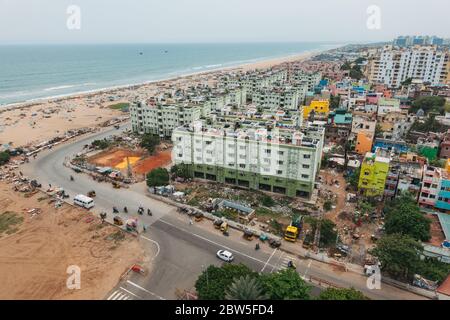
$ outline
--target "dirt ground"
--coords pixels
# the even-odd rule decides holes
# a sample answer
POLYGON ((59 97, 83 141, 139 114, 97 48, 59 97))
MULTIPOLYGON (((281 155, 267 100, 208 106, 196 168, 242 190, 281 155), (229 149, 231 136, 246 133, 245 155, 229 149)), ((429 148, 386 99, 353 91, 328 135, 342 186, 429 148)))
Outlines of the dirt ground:
POLYGON ((427 215, 427 216, 432 222, 430 228, 431 234, 431 238, 429 242, 428 243, 432 245, 440 247, 442 243, 445 239, 445 236, 438 218, 436 215, 427 215))
POLYGON ((49 201, 43 193, 38 193, 29 198, 25 198, 23 194, 12 191, 10 186, 0 181, 0 214, 13 212, 19 217, 23 217, 23 222, 18 222, 10 232, 0 233, 0 299, 103 299, 119 280, 121 275, 133 264, 141 261, 144 257, 144 252, 135 238, 126 234, 90 215, 85 211, 65 204, 57 209, 49 201), (81 270, 81 289, 67 289, 66 282, 69 276, 67 268, 73 265, 79 266, 81 270), (42 211, 34 215, 27 212, 31 208, 38 208, 42 211))
POLYGON ((167 167, 170 163, 171 165, 171 150, 164 150, 166 151, 157 152, 157 154, 153 156, 152 156, 142 159, 133 165, 133 172, 134 172, 138 174, 145 174, 152 170, 152 169, 160 167, 167 167))
POLYGON ((114 167, 118 165, 123 162, 126 157, 140 157, 144 155, 144 152, 135 151, 124 149, 115 148, 115 149, 104 151, 93 156, 89 158, 89 162, 96 165, 100 166, 109 167, 114 167))
POLYGON ((126 171, 126 167, 122 166, 123 162, 126 161, 126 157, 134 160, 129 162, 132 168, 133 173, 139 176, 144 175, 155 168, 162 167, 168 167, 171 163, 171 150, 157 151, 155 155, 150 156, 146 156, 144 151, 136 150, 131 150, 120 148, 115 148, 111 150, 104 151, 89 158, 88 161, 93 164, 100 166, 110 167, 118 169, 122 171, 126 171), (141 158, 135 162, 134 157, 141 158))

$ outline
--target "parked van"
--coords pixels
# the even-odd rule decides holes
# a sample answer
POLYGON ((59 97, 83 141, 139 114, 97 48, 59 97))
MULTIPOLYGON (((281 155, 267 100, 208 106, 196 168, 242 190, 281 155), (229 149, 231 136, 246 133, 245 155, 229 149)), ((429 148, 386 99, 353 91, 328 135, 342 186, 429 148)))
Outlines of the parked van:
POLYGON ((85 208, 88 209, 92 208, 95 204, 93 199, 84 195, 81 194, 74 197, 74 204, 85 208))

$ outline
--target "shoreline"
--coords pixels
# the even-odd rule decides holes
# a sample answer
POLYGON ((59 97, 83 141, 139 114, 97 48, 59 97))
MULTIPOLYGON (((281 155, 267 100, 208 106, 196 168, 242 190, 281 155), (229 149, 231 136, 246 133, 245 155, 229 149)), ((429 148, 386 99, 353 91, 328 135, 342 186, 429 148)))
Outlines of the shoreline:
POLYGON ((270 68, 275 65, 293 61, 305 60, 318 54, 344 46, 344 44, 329 46, 332 48, 308 50, 300 53, 291 54, 286 56, 282 56, 269 58, 264 57, 255 59, 255 61, 235 64, 227 66, 222 66, 208 70, 186 73, 181 73, 173 76, 169 76, 158 79, 128 84, 114 86, 95 89, 64 94, 33 99, 29 99, 24 101, 5 104, 0 104, 0 114, 6 111, 30 107, 41 104, 94 96, 98 94, 103 94, 112 93, 121 90, 137 89, 144 86, 153 85, 157 85, 158 83, 177 80, 194 76, 204 76, 213 74, 218 72, 236 69, 244 69, 243 71, 258 69, 258 64, 271 64, 270 68))
POLYGON ((77 130, 82 128, 97 127, 108 121, 115 121, 129 115, 121 110, 111 108, 112 105, 119 103, 131 103, 135 101, 141 101, 158 94, 159 90, 173 86, 183 88, 202 83, 214 85, 220 75, 229 72, 244 72, 254 70, 271 68, 288 62, 304 62, 319 54, 342 46, 334 46, 330 48, 310 50, 297 54, 236 65, 217 68, 213 70, 203 70, 147 82, 123 86, 119 86, 49 98, 42 98, 31 101, 0 106, 0 146, 27 147, 51 139, 71 130, 77 130))

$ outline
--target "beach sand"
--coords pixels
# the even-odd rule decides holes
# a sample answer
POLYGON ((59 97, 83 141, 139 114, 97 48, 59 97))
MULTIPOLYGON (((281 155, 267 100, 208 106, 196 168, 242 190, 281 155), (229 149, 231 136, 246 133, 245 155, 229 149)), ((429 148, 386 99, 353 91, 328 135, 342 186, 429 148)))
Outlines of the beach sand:
POLYGON ((315 53, 308 52, 298 55, 256 62, 239 66, 224 68, 212 71, 182 76, 176 78, 128 87, 114 88, 90 93, 76 94, 62 98, 57 98, 0 107, 0 145, 7 144, 17 147, 35 144, 48 140, 69 130, 97 126, 102 122, 129 115, 119 110, 111 110, 108 106, 121 102, 131 102, 137 100, 144 100, 156 94, 159 89, 173 85, 183 88, 198 83, 214 84, 214 76, 223 72, 240 71, 246 71, 269 68, 285 62, 301 61, 311 57, 315 53))

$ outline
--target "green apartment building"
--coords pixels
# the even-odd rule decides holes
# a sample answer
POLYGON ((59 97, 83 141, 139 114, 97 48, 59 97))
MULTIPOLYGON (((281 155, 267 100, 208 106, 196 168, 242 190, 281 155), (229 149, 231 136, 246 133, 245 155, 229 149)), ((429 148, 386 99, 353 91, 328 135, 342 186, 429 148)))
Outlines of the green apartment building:
POLYGON ((199 123, 192 126, 186 126, 175 129, 172 138, 174 145, 172 158, 175 164, 188 164, 193 177, 213 181, 235 185, 251 189, 273 192, 293 197, 309 198, 313 191, 315 182, 320 166, 324 136, 324 128, 309 128, 300 130, 274 128, 270 130, 266 128, 248 128, 235 130, 231 129, 207 127, 203 129, 199 123))

